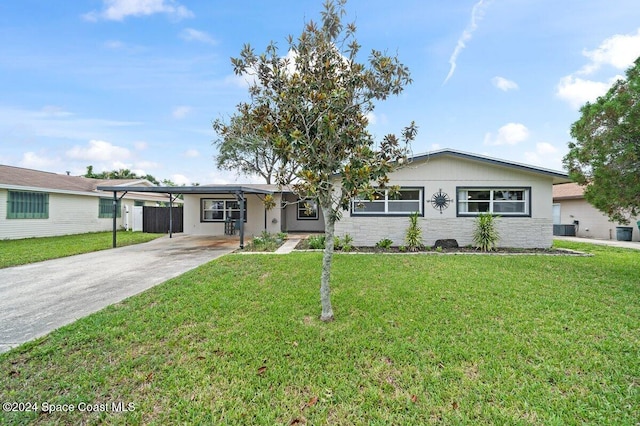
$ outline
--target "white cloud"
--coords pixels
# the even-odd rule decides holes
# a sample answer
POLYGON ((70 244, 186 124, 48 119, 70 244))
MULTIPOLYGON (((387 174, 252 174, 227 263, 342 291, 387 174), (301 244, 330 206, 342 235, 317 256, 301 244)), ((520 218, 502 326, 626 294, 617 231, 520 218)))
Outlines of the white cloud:
POLYGON ((164 13, 176 19, 189 18, 195 15, 185 7, 173 0, 103 0, 104 6, 103 10, 99 12, 95 11, 90 12, 84 15, 85 20, 94 22, 100 19, 121 21, 128 16, 143 16, 152 15, 158 13, 164 13))
POLYGON ((121 49, 125 47, 125 45, 123 42, 116 40, 109 40, 105 42, 104 41, 103 46, 108 49, 117 50, 121 49))
POLYGON ((496 136, 495 137, 490 133, 485 134, 484 144, 493 146, 506 145, 515 145, 526 140, 529 136, 529 130, 523 124, 517 123, 509 123, 499 128, 496 136))
POLYGON ((449 72, 442 84, 446 84, 453 74, 457 66, 457 58, 466 45, 465 43, 471 40, 473 33, 477 30, 478 22, 483 18, 486 9, 492 0, 479 0, 472 8, 471 18, 470 22, 461 35, 449 60, 450 68, 449 72))
POLYGON ((218 42, 207 33, 202 31, 200 31, 190 28, 186 28, 179 35, 183 40, 188 41, 195 41, 205 43, 205 44, 216 45, 218 42))
POLYGON ((136 141, 135 143, 134 141, 134 146, 137 151, 142 151, 147 149, 148 147, 148 143, 144 141, 136 141))
POLYGON ((633 65, 634 61, 640 56, 640 27, 635 34, 625 35, 621 34, 617 34, 603 41, 598 48, 591 50, 583 50, 583 55, 592 60, 577 73, 586 75, 591 74, 599 69, 604 65, 609 65, 619 70, 624 70, 633 65))
MULTIPOLYGON (((137 161, 134 165, 135 168, 140 169, 146 170, 151 169, 158 169, 160 166, 160 164, 155 162, 149 161, 137 161)), ((147 174, 147 172, 141 174, 143 174, 143 175, 147 174)))
POLYGON ((551 169, 558 170, 562 170, 562 156, 558 148, 547 142, 538 142, 535 151, 528 151, 524 152, 524 156, 526 163, 540 166, 551 169))
POLYGON ((493 85, 499 89, 504 91, 515 90, 519 88, 518 84, 515 82, 499 76, 496 76, 491 80, 493 85))
POLYGON ((536 144, 536 152, 543 155, 556 153, 558 150, 556 147, 549 143, 545 142, 541 142, 536 144))
POLYGON ((109 142, 97 140, 90 140, 88 146, 75 146, 66 152, 67 157, 72 159, 94 161, 118 161, 129 158, 131 154, 129 150, 125 148, 113 145, 109 142))
POLYGON ((573 75, 569 75, 561 79, 556 88, 556 95, 561 99, 569 103, 572 108, 577 109, 587 102, 592 102, 596 101, 598 97, 604 95, 615 81, 624 78, 623 76, 615 76, 607 82, 600 82, 582 79, 573 75))
POLYGON ((375 113, 371 111, 365 115, 370 125, 376 125, 377 123, 377 117, 375 113))
POLYGON ((46 170, 50 168, 55 165, 60 163, 60 160, 57 158, 52 158, 40 155, 33 152, 25 152, 22 158, 19 162, 19 166, 26 168, 40 170, 46 170))
POLYGON ((195 158, 200 156, 200 154, 198 150, 194 149, 189 149, 183 153, 184 156, 188 158, 195 158))
POLYGON ((192 108, 188 106, 179 106, 175 107, 172 113, 173 118, 178 119, 182 119, 186 117, 192 110, 192 108))
POLYGON ((172 174, 170 178, 175 184, 180 185, 189 185, 191 184, 191 180, 185 176, 181 174, 172 174))
POLYGON ((556 87, 556 96, 569 103, 572 108, 577 109, 587 102, 593 102, 606 93, 616 80, 625 78, 621 75, 617 75, 605 81, 596 81, 579 77, 593 74, 604 66, 609 66, 619 70, 624 70, 633 65, 634 61, 640 56, 640 27, 636 33, 627 35, 617 34, 604 40, 599 47, 593 50, 583 50, 583 55, 591 61, 585 65, 578 71, 562 78, 556 87))

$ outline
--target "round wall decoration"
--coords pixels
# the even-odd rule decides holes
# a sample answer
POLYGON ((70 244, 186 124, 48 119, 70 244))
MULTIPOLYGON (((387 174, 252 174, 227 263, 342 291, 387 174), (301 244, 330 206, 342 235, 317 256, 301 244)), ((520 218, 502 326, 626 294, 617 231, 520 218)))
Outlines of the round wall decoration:
POLYGON ((446 193, 442 192, 441 188, 436 194, 435 192, 431 198, 431 203, 434 209, 440 210, 441 215, 443 210, 447 208, 452 201, 446 193))

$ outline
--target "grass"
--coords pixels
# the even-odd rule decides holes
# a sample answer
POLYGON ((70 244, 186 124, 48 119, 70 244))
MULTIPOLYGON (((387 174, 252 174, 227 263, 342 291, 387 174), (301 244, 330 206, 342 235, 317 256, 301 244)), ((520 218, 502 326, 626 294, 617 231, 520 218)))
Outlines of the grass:
MULTIPOLYGON (((112 232, 91 233, 50 237, 21 239, 17 240, 0 240, 0 268, 4 268, 79 254, 112 248, 112 232)), ((117 246, 119 247, 146 242, 159 237, 165 234, 152 234, 137 232, 117 232, 117 246)))
POLYGON ((594 257, 529 256, 335 255, 332 295, 336 320, 330 324, 318 321, 321 253, 252 256, 228 255, 0 356, 0 401, 60 404, 132 403, 135 410, 126 412, 0 413, 0 424, 333 424, 385 424, 635 425, 640 417, 640 286, 637 279, 640 252, 563 242, 560 246, 591 251, 594 257))

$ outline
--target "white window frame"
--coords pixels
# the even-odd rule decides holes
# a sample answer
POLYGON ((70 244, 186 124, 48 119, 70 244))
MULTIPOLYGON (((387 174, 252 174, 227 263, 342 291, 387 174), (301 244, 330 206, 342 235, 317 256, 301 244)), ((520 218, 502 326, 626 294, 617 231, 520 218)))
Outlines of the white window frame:
POLYGON ((389 198, 389 189, 376 190, 380 192, 384 191, 384 194, 379 200, 371 201, 365 198, 356 198, 351 201, 351 216, 408 216, 416 212, 417 212, 419 216, 424 216, 424 187, 410 187, 400 187, 398 192, 409 191, 418 191, 419 196, 419 200, 394 200, 389 198), (418 203, 418 210, 406 211, 390 211, 389 206, 397 202, 406 202, 409 201, 414 201, 418 203), (363 211, 358 211, 358 205, 368 203, 379 203, 384 205, 383 211, 373 211, 369 212, 363 211))
POLYGON ((457 200, 456 207, 458 217, 472 217, 477 216, 483 213, 488 213, 505 217, 531 217, 531 187, 456 187, 457 200), (523 212, 513 212, 495 211, 495 204, 508 204, 510 203, 523 205, 523 212), (505 192, 523 192, 523 200, 507 200, 495 198, 495 193, 500 191, 505 192), (482 191, 489 192, 489 199, 483 200, 468 201, 468 192, 478 192, 482 191), (478 212, 474 211, 469 211, 468 207, 469 203, 487 203, 490 210, 478 212))
MULTIPOLYGON (((201 199, 201 200, 201 222, 223 222, 231 220, 237 220, 237 218, 232 217, 232 212, 237 212, 238 217, 240 213, 240 201, 233 199, 204 198, 201 199), (209 219, 205 218, 205 212, 210 211, 222 212, 222 219, 209 219), (222 209, 218 208, 205 208, 207 202, 222 203, 222 209), (237 203, 238 207, 230 207, 235 203, 237 203)), ((245 200, 244 222, 247 223, 247 211, 246 202, 245 200)))

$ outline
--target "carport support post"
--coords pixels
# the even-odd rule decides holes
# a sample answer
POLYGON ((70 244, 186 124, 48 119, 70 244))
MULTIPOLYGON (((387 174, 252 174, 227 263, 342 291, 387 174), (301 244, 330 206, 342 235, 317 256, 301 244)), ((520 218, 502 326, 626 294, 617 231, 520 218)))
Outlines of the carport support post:
POLYGON ((240 249, 244 249, 244 226, 245 204, 245 198, 243 192, 240 191, 235 193, 240 206, 240 215, 239 219, 240 223, 239 231, 240 237, 240 249))
POLYGON ((112 213, 113 217, 112 222, 113 223, 112 228, 113 235, 112 236, 112 247, 116 249, 117 242, 116 233, 117 229, 117 220, 118 202, 126 195, 128 191, 124 191, 122 195, 118 199, 117 191, 113 191, 114 196, 113 201, 113 206, 112 213))
POLYGON ((172 216, 172 206, 173 198, 171 193, 169 193, 169 202, 170 200, 169 207, 169 214, 170 212, 169 219, 169 237, 172 238, 173 225, 172 216))
POLYGON ((116 248, 117 244, 116 229, 117 225, 116 221, 117 217, 117 206, 118 200, 117 193, 115 190, 113 193, 114 196, 113 201, 112 216, 113 214, 112 225, 112 248, 116 248))

